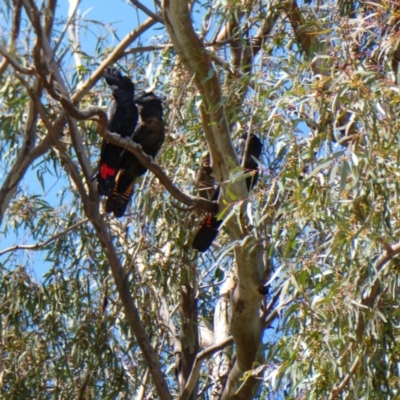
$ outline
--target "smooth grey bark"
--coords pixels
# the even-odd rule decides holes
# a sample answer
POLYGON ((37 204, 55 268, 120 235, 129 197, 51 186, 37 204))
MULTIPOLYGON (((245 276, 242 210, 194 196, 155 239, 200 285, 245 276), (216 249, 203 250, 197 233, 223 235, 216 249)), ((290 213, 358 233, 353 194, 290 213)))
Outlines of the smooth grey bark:
MULTIPOLYGON (((201 115, 204 129, 210 150, 214 176, 221 181, 228 180, 231 167, 229 160, 234 160, 237 164, 237 158, 230 139, 229 124, 221 99, 221 88, 210 58, 200 40, 193 29, 187 0, 163 0, 163 7, 164 20, 174 46, 181 60, 192 76, 202 99, 201 115)), ((250 378, 243 385, 241 379, 245 371, 252 369, 253 362, 257 360, 258 351, 260 347, 262 330, 259 314, 262 296, 257 290, 263 279, 264 264, 262 254, 262 247, 256 243, 254 238, 249 236, 239 245, 235 246, 235 256, 237 284, 231 300, 231 322, 230 327, 235 342, 236 360, 230 372, 222 394, 222 399, 250 399, 254 396, 253 391, 257 391, 257 382, 255 378, 250 378)), ((246 235, 246 217, 242 215, 242 227, 235 221, 230 221, 229 226, 233 239, 243 239, 246 235)), ((232 184, 232 190, 239 199, 246 199, 248 194, 243 181, 232 184)))

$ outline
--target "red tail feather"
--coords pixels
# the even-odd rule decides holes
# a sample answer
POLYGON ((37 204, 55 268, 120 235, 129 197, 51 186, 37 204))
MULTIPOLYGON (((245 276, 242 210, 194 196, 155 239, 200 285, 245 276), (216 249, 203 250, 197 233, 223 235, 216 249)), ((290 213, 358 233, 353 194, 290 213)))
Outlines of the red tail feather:
POLYGON ((100 177, 103 179, 107 179, 107 177, 112 177, 116 175, 117 171, 117 169, 111 168, 106 165, 107 164, 102 164, 100 168, 100 177))

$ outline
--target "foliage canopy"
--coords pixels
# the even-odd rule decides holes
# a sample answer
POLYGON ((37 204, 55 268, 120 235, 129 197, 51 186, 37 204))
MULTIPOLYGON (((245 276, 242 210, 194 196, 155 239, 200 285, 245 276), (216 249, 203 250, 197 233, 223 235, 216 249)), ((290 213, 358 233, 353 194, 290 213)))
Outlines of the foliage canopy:
POLYGON ((398 399, 400 387, 399 355, 399 195, 400 157, 398 64, 400 60, 400 2, 396 1, 200 1, 173 0, 155 1, 153 7, 131 0, 125 10, 138 16, 124 39, 104 22, 88 19, 79 13, 79 1, 70 1, 68 16, 62 14, 56 0, 5 0, 1 1, 0 71, 0 220, 2 237, 16 244, 0 248, 1 398, 93 398, 228 399, 277 398, 332 399, 339 398, 398 399), (105 67, 116 65, 135 80, 137 93, 152 90, 162 96, 167 138, 155 162, 151 163, 135 145, 105 130, 105 112, 111 93, 101 78, 105 67), (92 177, 99 155, 101 136, 127 148, 148 163, 149 172, 137 182, 128 215, 118 220, 105 214, 92 177), (215 179, 223 186, 218 208, 224 221, 217 242, 203 255, 190 249, 196 227, 213 204, 197 198, 199 165, 205 150, 210 151, 215 179), (238 163, 238 141, 244 132, 257 134, 264 143, 260 183, 250 194, 246 191, 244 170, 238 163), (40 267, 46 271, 39 279, 34 272, 40 267), (95 31, 96 41, 84 41, 95 31))

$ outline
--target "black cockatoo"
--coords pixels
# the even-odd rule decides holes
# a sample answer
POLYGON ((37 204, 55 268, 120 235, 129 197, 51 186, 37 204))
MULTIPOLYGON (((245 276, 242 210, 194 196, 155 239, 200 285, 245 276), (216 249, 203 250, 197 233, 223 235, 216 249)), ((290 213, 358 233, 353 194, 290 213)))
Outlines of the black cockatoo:
MULTIPOLYGON (((222 220, 217 220, 215 214, 207 214, 196 233, 192 244, 192 248, 201 252, 205 252, 211 245, 218 234, 222 220)), ((245 157, 244 168, 245 172, 253 172, 252 175, 246 178, 246 184, 249 191, 256 185, 259 174, 258 164, 256 160, 259 160, 262 152, 262 144, 257 135, 251 134, 247 151, 245 157)), ((220 188, 218 185, 211 200, 214 201, 218 199, 220 188)), ((247 137, 247 133, 241 138, 246 139, 247 137)))
MULTIPOLYGON (((132 81, 129 77, 122 75, 118 69, 109 67, 104 73, 104 77, 107 83, 112 89, 113 99, 107 111, 108 117, 107 131, 117 133, 123 137, 131 137, 134 132, 138 118, 138 111, 134 101, 134 85, 132 81)), ((124 149, 120 147, 103 140, 99 165, 99 171, 97 177, 99 194, 109 196, 112 192, 120 164, 121 154, 124 149)))
MULTIPOLYGON (((155 157, 163 143, 165 137, 165 133, 163 119, 163 109, 161 100, 155 94, 151 93, 145 93, 135 100, 139 110, 140 118, 139 123, 132 137, 133 141, 141 145, 144 152, 150 156, 155 157)), ((119 217, 123 216, 133 192, 134 183, 136 179, 145 173, 147 169, 143 167, 134 155, 126 149, 122 156, 119 172, 111 195, 107 198, 106 205, 106 212, 113 212, 115 217, 119 217)))

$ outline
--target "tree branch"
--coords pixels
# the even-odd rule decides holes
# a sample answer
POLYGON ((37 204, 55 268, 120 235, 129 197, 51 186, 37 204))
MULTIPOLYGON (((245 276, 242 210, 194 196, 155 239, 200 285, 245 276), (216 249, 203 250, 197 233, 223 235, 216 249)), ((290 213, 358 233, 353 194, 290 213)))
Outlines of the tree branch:
POLYGON ((171 398, 166 381, 159 367, 157 359, 157 355, 151 345, 147 336, 130 291, 126 275, 117 255, 110 236, 107 227, 99 213, 97 208, 91 208, 88 215, 94 227, 107 256, 120 298, 124 307, 125 314, 131 329, 134 334, 148 366, 150 370, 154 383, 157 389, 158 397, 163 400, 170 400, 171 398))
POLYGON ((144 400, 145 398, 146 387, 149 375, 149 368, 147 368, 143 377, 140 382, 140 388, 138 393, 136 397, 136 400, 144 400))
MULTIPOLYGON (((313 57, 312 50, 315 46, 315 40, 313 40, 314 36, 309 34, 304 28, 304 23, 303 18, 298 7, 296 0, 291 0, 283 2, 283 7, 289 20, 297 40, 303 50, 309 58, 313 57)), ((313 71, 316 73, 322 73, 319 71, 313 71)))
POLYGON ((86 154, 82 141, 82 137, 79 131, 79 129, 75 119, 71 118, 68 115, 67 120, 72 144, 77 155, 78 160, 81 167, 86 180, 87 185, 94 191, 94 184, 91 180, 92 171, 89 159, 86 154))
POLYGON ((167 175, 160 166, 153 162, 153 158, 144 153, 140 145, 136 143, 129 138, 124 138, 117 134, 106 131, 107 115, 101 108, 92 106, 83 111, 76 109, 70 101, 61 95, 60 100, 64 108, 73 118, 80 119, 90 119, 94 116, 98 116, 98 132, 101 137, 114 144, 127 149, 132 152, 143 166, 153 172, 170 194, 178 200, 194 209, 199 209, 214 213, 218 211, 218 204, 199 197, 188 195, 181 191, 175 186, 167 175))
MULTIPOLYGON (((198 304, 196 296, 198 289, 196 260, 184 260, 185 268, 181 268, 181 276, 180 280, 182 289, 180 295, 181 299, 179 308, 181 317, 180 337, 182 362, 181 368, 179 372, 179 377, 180 389, 183 393, 184 388, 193 368, 199 349, 199 334, 198 311, 198 304)), ((195 391, 197 395, 198 381, 195 379, 194 384, 195 391)))
POLYGON ((79 1, 77 0, 70 0, 69 3, 68 18, 68 23, 67 27, 68 33, 69 38, 72 44, 72 48, 71 51, 74 57, 75 62, 75 66, 77 69, 83 65, 81 54, 78 51, 80 47, 79 36, 79 31, 77 23, 75 19, 73 18, 76 12, 79 1))
MULTIPOLYGON (((236 164, 238 163, 236 154, 231 141, 228 123, 227 124, 221 93, 220 85, 215 71, 212 66, 211 60, 204 47, 194 31, 192 24, 187 1, 185 0, 163 0, 163 7, 164 20, 171 39, 178 53, 181 60, 185 65, 191 75, 201 95, 204 109, 208 116, 208 120, 203 122, 203 126, 209 125, 212 133, 212 137, 207 137, 211 153, 213 169, 213 173, 220 182, 229 180, 229 172, 233 167, 228 161, 230 158, 236 164)), ((234 192, 239 198, 243 198, 247 195, 244 183, 242 181, 243 185, 235 185, 234 192)))
POLYGON ((71 0, 70 2, 70 6, 68 14, 68 19, 62 30, 59 35, 54 45, 54 53, 56 54, 57 51, 60 45, 61 44, 66 32, 67 32, 68 28, 75 16, 80 0, 76 0, 78 1, 75 1, 74 8, 71 8, 71 0))
POLYGON ((119 259, 114 246, 107 226, 99 212, 99 207, 98 196, 88 196, 86 192, 82 181, 75 165, 66 154, 61 142, 53 135, 56 146, 62 159, 68 168, 72 179, 76 186, 81 196, 85 213, 91 222, 94 228, 105 253, 111 268, 112 274, 115 281, 118 293, 123 305, 126 317, 130 326, 132 333, 134 334, 148 366, 151 372, 153 380, 157 390, 158 395, 161 400, 171 400, 171 396, 169 392, 167 384, 158 364, 157 356, 150 343, 140 318, 138 310, 131 295, 126 274, 119 259))
MULTIPOLYGON (((229 319, 230 311, 230 300, 236 284, 233 274, 228 274, 220 289, 218 298, 214 309, 213 328, 213 333, 215 340, 222 341, 227 339, 230 335, 229 319)), ((216 354, 213 358, 212 381, 213 381, 212 398, 215 399, 220 399, 223 392, 227 377, 232 364, 232 352, 227 349, 216 354)), ((217 266, 218 259, 215 264, 217 266)))
MULTIPOLYGON (((13 14, 11 30, 11 36, 9 48, 12 53, 15 49, 15 44, 18 37, 20 31, 21 15, 21 0, 13 0, 13 14)), ((0 51, 0 55, 1 53, 5 57, 3 61, 0 65, 0 76, 2 76, 8 65, 11 61, 0 51)))
POLYGON ((130 0, 131 3, 146 14, 156 21, 160 23, 164 24, 164 21, 162 17, 158 14, 152 12, 152 11, 142 4, 137 0, 130 0))
POLYGON ((37 79, 32 89, 25 83, 29 94, 31 98, 29 105, 25 128, 25 138, 21 149, 13 166, 4 181, 0 191, 0 224, 1 224, 6 210, 8 207, 9 203, 17 188, 20 181, 33 161, 45 153, 51 146, 51 138, 48 134, 35 148, 36 136, 36 129, 38 109, 37 104, 32 96, 39 97, 43 88, 37 79))
MULTIPOLYGON (((54 59, 54 54, 50 45, 50 43, 44 28, 43 27, 40 22, 40 14, 35 4, 32 0, 22 0, 25 10, 37 36, 37 43, 35 47, 43 50, 44 56, 44 60, 48 67, 50 67, 54 75, 57 82, 60 86, 65 94, 67 94, 67 90, 63 80, 58 66, 54 59)), ((36 69, 38 69, 38 65, 36 63, 36 69)))
POLYGON ((126 48, 143 33, 147 30, 157 22, 153 18, 149 18, 139 26, 126 35, 121 41, 108 56, 91 75, 86 81, 82 83, 78 90, 72 95, 71 100, 74 104, 80 101, 91 89, 96 83, 103 75, 103 71, 109 66, 115 62, 123 55, 126 48))
POLYGON ((87 218, 83 220, 76 223, 59 233, 46 240, 45 241, 30 245, 15 245, 0 251, 0 256, 12 251, 19 250, 38 250, 46 246, 56 240, 65 235, 76 228, 88 222, 87 218))
POLYGON ((78 393, 77 400, 81 400, 84 399, 84 395, 87 388, 87 386, 89 382, 91 374, 89 368, 85 374, 84 374, 78 393))
POLYGON ((0 54, 12 65, 14 69, 22 74, 27 75, 31 75, 35 74, 35 69, 33 68, 28 68, 21 66, 15 58, 9 54, 5 47, 0 44, 0 54))
MULTIPOLYGON (((378 295, 381 284, 380 279, 380 273, 385 265, 391 260, 395 257, 400 254, 400 243, 395 244, 397 245, 391 246, 386 246, 386 252, 382 256, 378 258, 374 265, 374 269, 377 273, 372 284, 369 289, 368 292, 365 290, 362 295, 361 304, 369 308, 373 305, 378 295)), ((356 335, 359 343, 362 343, 362 337, 364 333, 365 329, 365 321, 362 308, 358 312, 359 316, 357 325, 356 330, 356 335)))
POLYGON ((337 398, 341 393, 344 389, 348 383, 351 377, 355 372, 361 360, 361 355, 359 354, 354 361, 347 375, 343 378, 342 382, 333 389, 329 398, 329 400, 333 400, 337 398))
MULTIPOLYGON (((99 196, 95 199, 90 198, 79 172, 78 168, 68 155, 65 149, 65 147, 58 138, 54 132, 52 132, 53 141, 61 159, 69 169, 69 173, 82 199, 84 206, 84 208, 88 207, 90 202, 90 207, 99 207, 99 196)), ((86 215, 88 215, 87 209, 85 209, 86 215)))
POLYGON ((182 393, 179 398, 179 400, 188 400, 198 380, 202 363, 203 360, 209 357, 215 353, 222 350, 228 346, 233 344, 233 337, 229 335, 229 337, 220 342, 216 344, 211 346, 197 354, 193 367, 185 387, 182 393))
MULTIPOLYGON (((231 322, 230 324, 231 332, 235 342, 236 360, 234 365, 229 374, 227 382, 222 396, 222 400, 226 400, 235 394, 238 398, 251 399, 255 387, 260 383, 256 377, 252 376, 243 383, 240 379, 246 371, 252 370, 254 361, 263 356, 258 351, 261 341, 261 336, 263 329, 259 316, 261 301, 263 296, 259 293, 258 288, 263 279, 263 253, 262 246, 256 242, 254 237, 248 235, 242 244, 234 247, 236 263, 236 275, 240 284, 236 285, 231 300, 231 322)), ((262 358, 257 360, 262 362, 262 358)))

